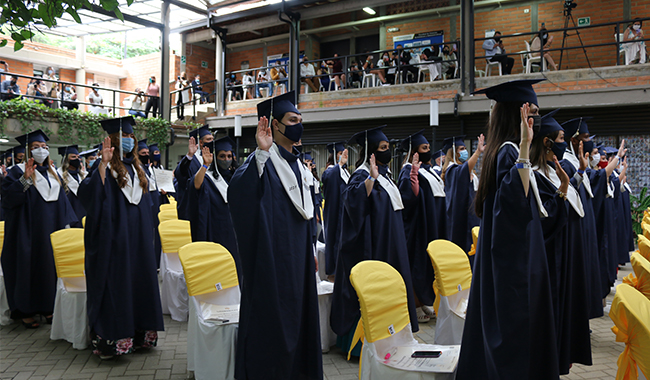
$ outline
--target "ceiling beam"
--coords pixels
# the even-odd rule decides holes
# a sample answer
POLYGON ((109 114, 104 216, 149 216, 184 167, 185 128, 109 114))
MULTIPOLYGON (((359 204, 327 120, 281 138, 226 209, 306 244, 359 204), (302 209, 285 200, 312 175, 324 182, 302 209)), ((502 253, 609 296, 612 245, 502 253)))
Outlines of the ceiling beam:
POLYGON ((207 17, 208 11, 207 7, 203 9, 196 7, 179 0, 167 0, 169 3, 180 8, 191 11, 198 14, 203 15, 207 17))
MULTIPOLYGON (((138 17, 126 14, 123 14, 124 21, 130 22, 150 28, 154 28, 162 30, 164 26, 163 24, 150 21, 142 19, 138 17)), ((91 4, 91 10, 95 13, 101 14, 107 16, 117 19, 116 15, 112 12, 106 10, 99 6, 95 4, 91 4)))

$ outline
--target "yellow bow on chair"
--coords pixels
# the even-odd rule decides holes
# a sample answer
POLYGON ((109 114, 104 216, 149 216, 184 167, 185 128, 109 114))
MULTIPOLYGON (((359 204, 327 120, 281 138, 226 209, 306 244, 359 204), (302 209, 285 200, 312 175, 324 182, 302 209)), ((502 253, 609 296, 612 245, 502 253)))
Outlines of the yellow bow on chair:
POLYGON ((238 280, 235 262, 229 251, 222 245, 210 242, 194 242, 181 247, 178 252, 185 276, 189 296, 194 296, 211 293, 217 291, 230 288, 238 285, 238 280))
POLYGON ((84 277, 85 264, 84 229, 80 228, 69 228, 54 232, 50 235, 56 269, 58 278, 63 278, 84 277))
POLYGON ((616 336, 616 341, 625 343, 625 348, 617 360, 618 367, 616 380, 638 379, 637 365, 646 378, 650 378, 650 300, 634 288, 627 284, 622 284, 616 287, 616 294, 612 303, 609 315, 615 324, 612 330, 616 336))
POLYGON ((477 244, 480 228, 481 227, 477 226, 472 228, 472 236, 473 242, 470 251, 467 253, 469 257, 475 255, 476 251, 477 244))
POLYGON ((435 278, 433 286, 436 297, 434 304, 434 310, 438 315, 438 310, 440 303, 440 296, 451 296, 462 290, 468 289, 471 285, 472 273, 468 258, 464 251, 458 246, 452 242, 442 239, 431 241, 428 246, 427 251, 432 262, 435 278))

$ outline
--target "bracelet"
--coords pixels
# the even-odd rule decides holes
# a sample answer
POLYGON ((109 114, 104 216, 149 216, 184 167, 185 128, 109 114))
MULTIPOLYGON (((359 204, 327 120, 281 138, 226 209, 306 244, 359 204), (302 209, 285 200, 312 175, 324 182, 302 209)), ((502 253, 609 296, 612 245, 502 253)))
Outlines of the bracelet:
POLYGON ((531 169, 532 167, 530 160, 526 159, 518 159, 516 162, 516 168, 519 169, 531 169))
POLYGON ((367 178, 366 179, 366 180, 370 180, 374 182, 375 180, 376 182, 376 178, 374 178, 370 175, 369 174, 367 178))
POLYGON ((578 169, 577 172, 581 175, 583 175, 585 171, 583 170, 578 169))
POLYGON ((567 195, 558 189, 556 192, 559 196, 561 198, 564 200, 567 200, 566 196, 567 195))
POLYGON ((201 166, 207 170, 208 168, 209 167, 204 164, 201 166))

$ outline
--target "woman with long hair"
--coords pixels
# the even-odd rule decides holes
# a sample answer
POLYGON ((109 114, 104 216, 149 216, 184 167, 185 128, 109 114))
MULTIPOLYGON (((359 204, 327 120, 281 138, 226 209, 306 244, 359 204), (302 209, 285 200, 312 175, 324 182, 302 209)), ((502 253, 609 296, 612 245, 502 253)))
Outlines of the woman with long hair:
POLYGON ((79 190, 79 196, 87 211, 85 234, 85 264, 87 287, 87 306, 93 353, 105 359, 130 353, 137 347, 148 348, 157 345, 157 331, 164 330, 158 284, 156 255, 161 253, 154 251, 152 204, 148 181, 137 153, 137 142, 133 133, 134 118, 129 116, 123 118, 102 120, 102 127, 108 134, 102 144, 101 161, 96 168, 82 183, 79 190))
POLYGON ((432 307, 434 300, 433 283, 434 277, 433 268, 427 250, 429 242, 446 237, 445 221, 446 217, 444 184, 441 178, 432 168, 432 153, 429 141, 423 136, 424 129, 402 140, 400 147, 402 151, 406 152, 398 183, 404 207, 402 212, 414 291, 415 291, 418 322, 427 322, 434 316, 432 307))
POLYGON ((49 235, 78 221, 65 193, 61 179, 56 172, 49 156, 48 137, 40 129, 17 138, 21 146, 28 146, 28 159, 26 163, 20 163, 9 168, 2 182, 2 206, 5 223, 4 240, 1 259, 8 302, 12 319, 22 319, 22 324, 27 328, 38 328, 39 324, 34 317, 40 315, 46 318, 47 323, 51 324, 55 298, 57 277, 49 235))
POLYGON ((391 158, 389 139, 382 131, 385 126, 359 132, 348 141, 362 146, 359 160, 343 194, 343 210, 341 230, 341 241, 337 266, 330 321, 333 330, 339 337, 339 344, 346 353, 350 347, 352 337, 360 317, 359 301, 349 279, 351 269, 358 263, 365 260, 377 260, 386 262, 395 268, 402 276, 406 286, 411 327, 415 333, 418 329, 412 282, 402 215, 403 205, 399 189, 390 176, 389 165, 391 158))
POLYGON ((491 113, 486 132, 488 138, 475 205, 481 224, 474 265, 472 281, 456 379, 559 379, 556 337, 550 286, 543 232, 540 217, 541 203, 529 159, 529 149, 533 134, 533 125, 539 109, 536 95, 531 85, 540 80, 520 80, 505 83, 480 91, 496 101, 491 113))
POLYGON ((70 227, 83 228, 82 223, 82 218, 86 216, 86 212, 77 195, 80 183, 83 181, 87 173, 81 161, 77 145, 70 145, 72 146, 59 147, 58 152, 63 158, 61 167, 57 171, 62 180, 63 187, 67 197, 77 217, 77 222, 73 223, 70 227))
POLYGON ((334 282, 340 241, 342 208, 342 194, 350 178, 350 174, 347 168, 348 156, 348 152, 344 145, 344 142, 337 142, 326 145, 329 155, 326 165, 326 169, 322 175, 322 192, 326 201, 323 206, 323 223, 325 243, 325 263, 320 263, 320 265, 325 265, 325 272, 331 282, 334 282))

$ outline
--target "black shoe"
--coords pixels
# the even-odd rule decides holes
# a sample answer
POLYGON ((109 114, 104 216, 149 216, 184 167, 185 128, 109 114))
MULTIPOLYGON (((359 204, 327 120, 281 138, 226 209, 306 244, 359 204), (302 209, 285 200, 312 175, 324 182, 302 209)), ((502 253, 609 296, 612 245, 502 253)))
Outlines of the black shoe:
POLYGON ((46 318, 46 323, 50 325, 52 325, 53 317, 54 316, 52 316, 47 317, 46 315, 45 320, 46 318))
POLYGON ((23 325, 26 329, 34 329, 40 327, 40 324, 36 321, 35 320, 31 322, 25 322, 24 320, 22 321, 21 321, 23 325))

